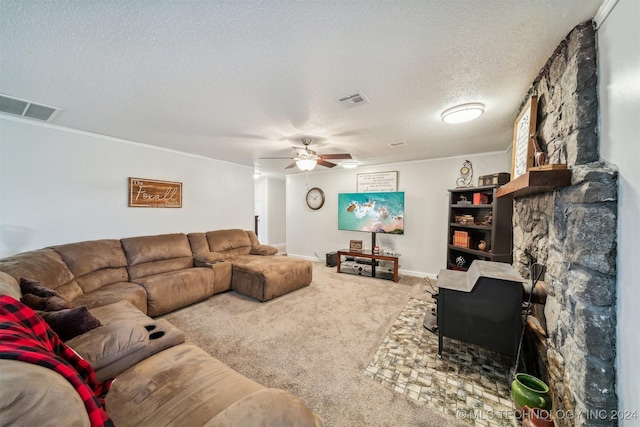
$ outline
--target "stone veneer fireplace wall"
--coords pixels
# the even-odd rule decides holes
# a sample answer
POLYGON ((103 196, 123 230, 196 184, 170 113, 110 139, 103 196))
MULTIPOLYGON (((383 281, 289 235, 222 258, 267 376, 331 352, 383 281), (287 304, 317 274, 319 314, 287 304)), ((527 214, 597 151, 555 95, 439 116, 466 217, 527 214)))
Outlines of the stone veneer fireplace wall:
POLYGON ((616 423, 607 415, 618 407, 615 389, 616 310, 615 305, 616 270, 617 174, 615 167, 600 161, 599 155, 596 42, 596 31, 591 21, 577 26, 558 47, 538 76, 524 102, 532 95, 538 95, 537 126, 540 142, 551 164, 567 164, 571 171, 571 185, 555 191, 514 199, 514 267, 525 277, 529 277, 529 262, 537 262, 547 267, 544 279, 547 293, 543 322, 547 330, 546 345, 538 346, 537 350, 544 362, 541 372, 551 389, 554 411, 574 411, 574 419, 555 417, 558 425, 599 425, 616 423))

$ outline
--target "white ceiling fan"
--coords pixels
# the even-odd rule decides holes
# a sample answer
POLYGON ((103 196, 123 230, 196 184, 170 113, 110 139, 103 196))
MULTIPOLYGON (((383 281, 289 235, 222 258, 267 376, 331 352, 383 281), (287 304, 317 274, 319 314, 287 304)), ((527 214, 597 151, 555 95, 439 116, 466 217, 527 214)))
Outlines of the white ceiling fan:
POLYGON ((261 159, 291 159, 295 161, 284 169, 289 169, 296 166, 303 171, 309 171, 314 169, 317 164, 325 167, 332 168, 336 166, 336 163, 329 162, 327 159, 331 160, 344 159, 352 159, 351 154, 330 154, 318 155, 316 151, 310 149, 309 146, 312 142, 312 138, 302 138, 301 141, 304 147, 293 146, 294 150, 296 150, 296 157, 261 157, 261 159))

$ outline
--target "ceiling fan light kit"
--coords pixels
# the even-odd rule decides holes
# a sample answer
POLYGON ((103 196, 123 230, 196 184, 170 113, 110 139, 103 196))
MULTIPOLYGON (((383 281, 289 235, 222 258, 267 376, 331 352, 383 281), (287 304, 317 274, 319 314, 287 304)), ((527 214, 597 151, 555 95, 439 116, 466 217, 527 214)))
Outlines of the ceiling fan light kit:
MULTIPOLYGON (((302 138, 301 141, 304 147, 292 147, 296 152, 296 157, 263 157, 260 159, 291 159, 295 161, 284 169, 289 169, 297 166, 302 171, 308 172, 314 169, 317 164, 328 168, 332 168, 336 166, 336 163, 327 161, 327 159, 331 160, 338 159, 353 159, 350 154, 343 153, 319 155, 315 151, 310 149, 309 146, 312 142, 312 138, 302 138)), ((356 162, 355 166, 350 167, 355 167, 359 164, 356 162)))
POLYGON ((453 124, 466 122, 474 119, 478 117, 483 114, 485 106, 481 103, 467 103, 469 104, 464 104, 453 107, 446 110, 441 114, 441 117, 444 122, 453 124))
POLYGON ((310 171, 314 169, 317 164, 317 160, 313 159, 301 159, 296 161, 296 165, 300 170, 305 171, 310 171))

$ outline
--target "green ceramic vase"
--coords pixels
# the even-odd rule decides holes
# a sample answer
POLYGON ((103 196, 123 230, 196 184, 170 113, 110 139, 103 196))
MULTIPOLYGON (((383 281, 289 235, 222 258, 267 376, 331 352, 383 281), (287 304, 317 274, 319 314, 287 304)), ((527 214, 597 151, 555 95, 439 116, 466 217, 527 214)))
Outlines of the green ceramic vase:
POLYGON ((525 405, 531 408, 538 408, 546 410, 551 410, 552 405, 551 398, 549 394, 549 387, 541 380, 531 375, 524 373, 517 373, 514 380, 511 385, 511 393, 514 404, 517 410, 521 411, 525 405))

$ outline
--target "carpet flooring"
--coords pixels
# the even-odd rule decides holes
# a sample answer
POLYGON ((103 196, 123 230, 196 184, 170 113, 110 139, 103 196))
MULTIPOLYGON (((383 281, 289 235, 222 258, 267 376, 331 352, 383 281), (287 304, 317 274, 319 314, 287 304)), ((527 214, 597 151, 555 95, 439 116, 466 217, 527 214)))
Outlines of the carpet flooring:
POLYGON ((335 268, 325 267, 323 263, 313 262, 313 282, 309 286, 264 303, 243 296, 234 292, 227 292, 164 316, 170 322, 184 331, 188 341, 193 342, 237 371, 265 386, 285 389, 304 400, 331 427, 366 426, 435 426, 468 425, 463 420, 389 388, 367 374, 367 368, 396 320, 412 298, 429 301, 432 297, 426 291, 432 289, 424 278, 403 276, 398 284, 391 281, 337 273, 335 268))

